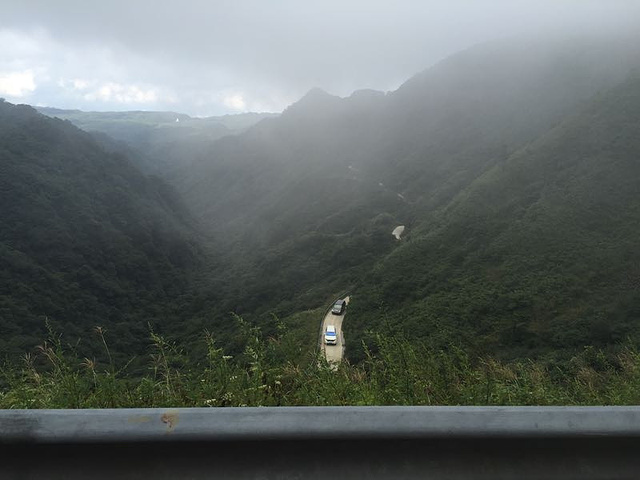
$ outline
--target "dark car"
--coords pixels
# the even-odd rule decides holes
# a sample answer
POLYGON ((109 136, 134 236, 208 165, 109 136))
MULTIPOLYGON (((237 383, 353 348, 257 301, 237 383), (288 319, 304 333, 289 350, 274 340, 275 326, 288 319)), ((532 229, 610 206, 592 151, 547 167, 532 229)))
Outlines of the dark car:
POLYGON ((344 300, 340 300, 336 301, 331 311, 332 314, 336 315, 340 315, 344 313, 346 306, 346 301, 344 300))

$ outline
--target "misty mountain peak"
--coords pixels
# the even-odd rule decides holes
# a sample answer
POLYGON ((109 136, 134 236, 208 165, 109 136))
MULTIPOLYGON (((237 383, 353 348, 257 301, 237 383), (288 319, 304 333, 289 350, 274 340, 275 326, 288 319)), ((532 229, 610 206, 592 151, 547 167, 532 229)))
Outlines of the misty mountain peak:
POLYGON ((366 98, 364 99, 375 98, 381 98, 385 96, 385 92, 380 91, 371 89, 361 89, 353 92, 349 99, 359 99, 366 98))
POLYGON ((329 98, 333 97, 333 96, 321 88, 317 87, 314 87, 305 94, 300 101, 304 100, 305 99, 311 99, 318 98, 316 99, 325 98, 329 98))
POLYGON ((330 94, 320 88, 317 87, 312 89, 298 101, 286 109, 283 113, 287 115, 298 114, 305 112, 312 112, 316 114, 319 114, 333 110, 342 100, 341 98, 330 94))

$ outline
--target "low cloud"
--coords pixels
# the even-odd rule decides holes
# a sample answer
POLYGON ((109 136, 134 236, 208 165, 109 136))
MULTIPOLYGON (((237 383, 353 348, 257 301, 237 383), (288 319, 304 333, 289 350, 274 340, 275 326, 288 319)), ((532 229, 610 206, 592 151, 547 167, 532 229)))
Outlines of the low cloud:
POLYGON ((75 90, 79 90, 81 91, 85 90, 89 87, 91 82, 81 79, 73 79, 72 81, 72 85, 75 90))
POLYGON ((234 110, 240 111, 244 111, 247 105, 242 95, 240 94, 235 94, 230 96, 226 96, 223 100, 223 104, 228 107, 234 110))
MULTIPOLYGON (((112 82, 100 85, 94 90, 84 94, 83 98, 89 101, 100 101, 108 103, 113 102, 123 104, 137 104, 154 103, 158 101, 159 97, 157 90, 152 88, 144 88, 134 85, 124 85, 112 82)), ((79 83, 75 82, 74 87, 84 90, 87 88, 86 83, 79 83)))
POLYGON ((27 96, 36 90, 36 85, 33 72, 29 70, 18 72, 0 72, 0 94, 7 96, 10 99, 19 99, 27 96))
POLYGON ((453 53, 477 43, 524 33, 545 37, 553 31, 568 32, 614 31, 639 28, 640 4, 637 0, 482 0, 396 0, 392 2, 377 0, 298 2, 290 0, 239 0, 232 2, 193 0, 170 1, 142 0, 115 0, 91 3, 91 8, 79 8, 77 0, 23 0, 4 3, 0 17, 0 60, 1 90, 16 92, 30 102, 66 108, 97 109, 124 109, 136 106, 153 110, 174 109, 194 115, 213 115, 249 110, 280 111, 316 86, 343 97, 360 88, 392 90, 417 73, 453 53))

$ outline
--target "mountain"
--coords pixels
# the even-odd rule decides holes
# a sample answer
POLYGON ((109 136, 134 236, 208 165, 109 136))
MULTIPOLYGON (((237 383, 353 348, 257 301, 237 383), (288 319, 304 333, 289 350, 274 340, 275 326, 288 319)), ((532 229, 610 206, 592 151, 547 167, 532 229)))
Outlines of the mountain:
POLYGON ((181 318, 177 310, 179 297, 192 295, 190 277, 204 259, 192 218, 171 187, 158 179, 145 176, 124 156, 106 151, 89 135, 65 121, 46 117, 27 106, 0 102, 0 326, 0 349, 3 353, 20 351, 41 342, 45 335, 45 318, 69 338, 83 337, 88 341, 95 336, 89 333, 96 326, 105 326, 117 338, 115 350, 132 354, 144 348, 148 334, 148 323, 164 328, 181 318))
MULTIPOLYGON (((51 196, 83 195, 63 203, 71 210, 90 211, 63 228, 34 219, 9 225, 7 233, 22 227, 20 238, 30 239, 12 258, 10 279, 19 278, 22 290, 12 290, 9 299, 27 298, 48 282, 55 286, 57 300, 91 293, 97 300, 78 305, 92 322, 104 317, 89 306, 102 305, 123 331, 147 320, 151 310, 166 330, 184 337, 205 326, 222 331, 225 349, 240 349, 225 317, 229 311, 242 314, 249 323, 261 323, 269 335, 275 328, 272 312, 282 318, 322 306, 347 291, 353 296, 346 328, 349 360, 357 363, 365 355, 361 341, 401 334, 434 350, 462 347, 475 359, 487 354, 510 359, 540 357, 557 362, 588 345, 609 347, 637 337, 637 256, 633 248, 637 224, 636 185, 638 66, 637 34, 613 36, 504 40, 471 47, 423 71, 392 92, 358 91, 344 99, 315 88, 277 117, 267 118, 236 134, 215 138, 175 126, 191 120, 172 113, 180 122, 151 113, 134 121, 151 123, 157 136, 113 140, 104 135, 87 136, 59 120, 24 122, 4 139, 9 144, 25 142, 12 156, 11 184, 21 185, 20 196, 39 208, 42 199, 25 194, 36 179, 51 196), (124 285, 117 292, 143 291, 143 300, 139 306, 123 293, 116 302, 103 300, 102 287, 72 276, 71 271, 36 255, 49 246, 28 249, 34 237, 26 226, 42 224, 67 243, 82 240, 72 253, 82 255, 73 268, 86 263, 103 278, 124 285), (102 183, 75 174, 56 177, 45 166, 51 146, 65 141, 52 157, 111 166, 102 183), (115 238, 107 244, 120 246, 94 255, 91 250, 102 246, 88 234, 96 223, 115 238), (35 270, 20 277, 22 254, 50 274, 39 281, 35 270), (144 246, 147 263, 132 270, 118 252, 135 257, 144 246), (401 241, 390 234, 398 224, 406 227, 401 241), (111 254, 125 265, 110 270, 111 254), (129 204, 110 195, 116 186, 129 204), (140 170, 161 174, 163 181, 145 176, 140 170), (194 240, 194 222, 203 233, 194 240), (86 258, 102 258, 95 267, 86 258), (127 222, 116 222, 127 211, 127 222)), ((22 322, 53 310, 58 318, 69 312, 22 300, 6 312, 23 312, 22 322)), ((122 128, 120 120, 104 118, 103 132, 122 128)))
POLYGON ((46 107, 37 107, 38 112, 48 116, 68 120, 82 130, 105 134, 117 141, 123 142, 136 151, 133 159, 138 161, 139 167, 148 172, 162 174, 175 168, 174 161, 181 165, 181 159, 210 146, 212 142, 225 136, 240 133, 263 119, 278 116, 270 113, 250 113, 199 118, 191 117, 189 115, 173 112, 133 111, 117 112, 86 112, 78 110, 68 110, 46 107))
POLYGON ((508 358, 531 358, 541 354, 559 358, 588 344, 602 347, 640 338, 640 255, 635 240, 640 234, 640 140, 637 134, 640 124, 640 77, 635 77, 596 97, 552 129, 488 169, 459 194, 406 242, 380 263, 364 281, 355 300, 346 329, 356 345, 366 332, 390 327, 427 340, 436 350, 454 342, 475 350, 475 354, 495 354, 508 358))
POLYGON ((228 252, 228 269, 239 282, 250 309, 281 304, 283 311, 356 287, 371 268, 399 245, 389 233, 397 225, 406 225, 410 237, 431 227, 434 216, 487 171, 552 129, 594 96, 621 83, 640 62, 635 43, 623 36, 615 38, 582 38, 520 39, 483 44, 455 55, 413 77, 393 93, 362 91, 343 99, 316 88, 283 112, 280 117, 263 121, 242 134, 221 139, 199 157, 174 183, 202 224, 228 252))

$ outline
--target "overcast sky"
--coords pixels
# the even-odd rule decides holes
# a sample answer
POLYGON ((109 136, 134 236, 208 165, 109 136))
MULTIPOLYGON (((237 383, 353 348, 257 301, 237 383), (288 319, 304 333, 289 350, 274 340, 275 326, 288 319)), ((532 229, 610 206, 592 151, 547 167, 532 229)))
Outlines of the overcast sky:
POLYGON ((281 111, 314 86, 344 97, 363 87, 391 91, 410 77, 452 53, 484 41, 525 33, 543 36, 554 30, 610 28, 640 19, 640 0, 353 0, 229 0, 107 0, 0 0, 0 95, 10 102, 88 110, 172 110, 193 115, 214 115, 252 111, 281 111))

